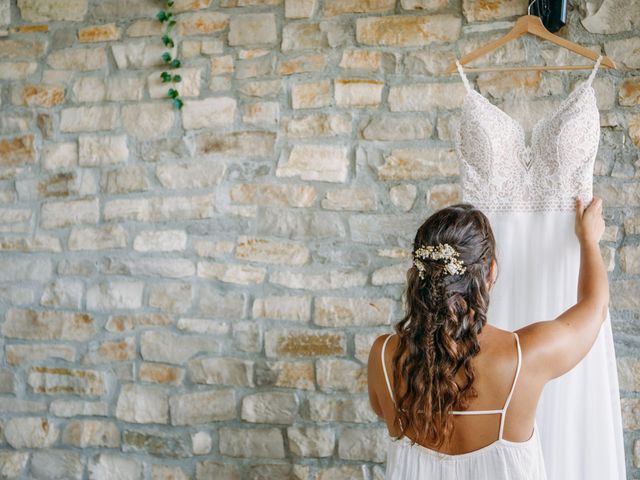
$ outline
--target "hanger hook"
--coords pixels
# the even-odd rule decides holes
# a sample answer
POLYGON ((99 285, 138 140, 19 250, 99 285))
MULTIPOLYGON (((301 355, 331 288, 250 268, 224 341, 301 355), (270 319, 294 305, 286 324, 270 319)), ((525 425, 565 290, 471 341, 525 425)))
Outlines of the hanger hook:
POLYGON ((532 8, 533 4, 535 4, 537 0, 534 0, 529 3, 527 13, 528 11, 528 15, 531 15, 531 6, 532 8))

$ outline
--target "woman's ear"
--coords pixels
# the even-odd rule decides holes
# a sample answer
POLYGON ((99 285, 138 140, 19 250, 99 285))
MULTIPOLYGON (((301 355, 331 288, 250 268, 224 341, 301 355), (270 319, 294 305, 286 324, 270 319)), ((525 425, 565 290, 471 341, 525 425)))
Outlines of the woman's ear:
POLYGON ((495 282, 497 274, 497 264, 495 260, 496 259, 492 259, 491 265, 489 273, 488 286, 489 291, 493 286, 495 282))

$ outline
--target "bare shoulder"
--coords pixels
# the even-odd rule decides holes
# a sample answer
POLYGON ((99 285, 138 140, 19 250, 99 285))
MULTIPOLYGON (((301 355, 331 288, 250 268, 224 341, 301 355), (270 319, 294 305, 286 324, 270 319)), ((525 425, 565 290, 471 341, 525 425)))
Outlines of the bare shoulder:
MULTIPOLYGON (((371 347, 368 360, 369 364, 376 363, 380 362, 382 349, 384 343, 387 338, 394 334, 392 333, 386 333, 377 337, 374 341, 371 347)), ((387 345, 387 349, 389 349, 391 342, 392 344, 393 339, 390 339, 387 345)))

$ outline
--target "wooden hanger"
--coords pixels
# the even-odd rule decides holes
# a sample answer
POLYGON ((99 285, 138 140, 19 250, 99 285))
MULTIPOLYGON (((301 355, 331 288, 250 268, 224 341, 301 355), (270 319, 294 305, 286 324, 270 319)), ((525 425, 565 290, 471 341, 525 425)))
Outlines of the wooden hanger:
MULTIPOLYGON (((505 35, 461 57, 459 61, 462 65, 476 59, 501 46, 518 38, 527 33, 537 36, 565 48, 582 56, 596 61, 599 53, 567 40, 548 31, 538 16, 527 14, 519 18, 513 28, 505 35)), ((465 71, 473 72, 496 71, 518 71, 541 70, 568 70, 591 69, 594 65, 571 65, 551 66, 495 67, 471 68, 465 67, 465 71)), ((616 69, 615 63, 608 56, 603 56, 600 64, 610 68, 616 69)), ((456 65, 454 60, 443 73, 448 75, 456 71, 456 65)))

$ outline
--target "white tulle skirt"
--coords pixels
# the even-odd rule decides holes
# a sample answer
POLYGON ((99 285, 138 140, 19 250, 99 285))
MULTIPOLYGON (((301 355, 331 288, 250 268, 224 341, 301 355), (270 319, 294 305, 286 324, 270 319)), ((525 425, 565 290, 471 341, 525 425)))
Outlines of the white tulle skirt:
MULTIPOLYGON (((548 480, 615 480, 626 479, 623 435, 617 369, 609 312, 593 347, 585 358, 569 372, 551 381, 545 386, 538 407, 536 419, 544 455, 548 480)), ((575 233, 575 212, 485 212, 491 223, 497 243, 498 277, 491 294, 488 321, 499 328, 514 330, 534 322, 553 319, 576 303, 580 258, 580 246, 575 233)))

